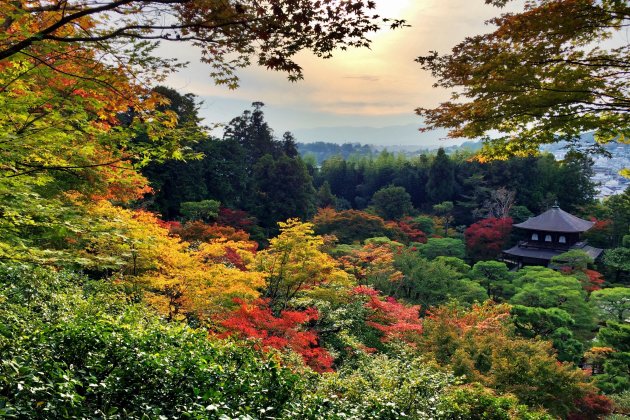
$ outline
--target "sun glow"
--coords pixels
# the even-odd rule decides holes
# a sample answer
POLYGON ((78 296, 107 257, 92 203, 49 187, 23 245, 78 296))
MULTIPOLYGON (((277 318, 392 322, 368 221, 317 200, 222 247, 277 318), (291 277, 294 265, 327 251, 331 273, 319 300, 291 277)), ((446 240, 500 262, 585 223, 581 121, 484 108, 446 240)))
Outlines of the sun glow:
POLYGON ((405 10, 412 4, 412 0, 378 0, 376 3, 376 11, 384 17, 398 19, 403 19, 405 10))

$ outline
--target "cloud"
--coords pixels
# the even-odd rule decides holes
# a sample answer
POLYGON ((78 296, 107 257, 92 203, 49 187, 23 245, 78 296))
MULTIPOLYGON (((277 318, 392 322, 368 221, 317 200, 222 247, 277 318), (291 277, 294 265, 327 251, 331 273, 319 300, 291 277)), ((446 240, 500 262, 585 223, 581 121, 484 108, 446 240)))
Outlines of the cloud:
POLYGON ((378 76, 372 75, 350 75, 348 76, 343 76, 344 79, 353 79, 365 81, 370 82, 376 82, 382 79, 378 76))
MULTIPOLYGON (((449 92, 431 87, 435 81, 414 62, 415 58, 432 50, 447 52, 465 37, 492 30, 483 22, 503 11, 487 5, 481 0, 377 0, 380 15, 406 19, 412 27, 395 30, 382 30, 374 34, 371 48, 345 51, 336 51, 333 58, 324 60, 306 52, 299 53, 295 59, 304 69, 305 80, 290 84, 284 74, 271 72, 256 66, 240 71, 241 87, 233 92, 222 86, 215 86, 209 78, 210 66, 195 62, 199 52, 192 47, 183 50, 181 45, 168 46, 166 53, 175 54, 191 62, 189 69, 169 77, 168 84, 177 89, 203 96, 212 103, 201 112, 210 121, 227 112, 233 112, 237 106, 248 106, 253 101, 259 100, 267 104, 266 113, 288 130, 326 125, 354 125, 358 121, 369 126, 396 124, 419 123, 414 111, 418 106, 431 107, 448 98, 449 92)), ((522 0, 517 0, 512 7, 520 7, 522 0)))

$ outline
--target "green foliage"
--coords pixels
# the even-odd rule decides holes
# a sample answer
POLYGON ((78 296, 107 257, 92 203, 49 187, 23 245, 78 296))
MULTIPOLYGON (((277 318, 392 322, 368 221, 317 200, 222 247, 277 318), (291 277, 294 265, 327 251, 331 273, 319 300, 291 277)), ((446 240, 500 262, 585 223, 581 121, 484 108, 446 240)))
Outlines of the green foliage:
POLYGON ((570 314, 574 321, 574 330, 580 339, 592 337, 592 331, 595 325, 595 313, 593 308, 586 300, 586 295, 579 280, 573 277, 563 275, 550 269, 539 267, 526 267, 517 273, 514 283, 518 291, 510 300, 511 304, 545 308, 560 308, 570 314))
POLYGON ((551 260, 551 264, 561 267, 567 267, 570 271, 581 270, 586 270, 589 265, 594 263, 593 258, 589 256, 586 252, 578 249, 574 249, 555 256, 551 260))
POLYGON ((317 207, 331 207, 335 208, 337 203, 337 198, 332 194, 329 182, 325 181, 318 189, 316 195, 317 203, 317 207))
POLYGON ((471 273, 471 278, 476 281, 485 288, 489 296, 495 300, 502 300, 511 297, 514 293, 514 288, 511 282, 513 276, 509 271, 505 263, 494 261, 479 261, 473 267, 471 273))
POLYGON ((513 219, 514 223, 521 223, 525 221, 534 215, 527 207, 519 205, 515 205, 510 209, 509 216, 513 219))
POLYGON ((435 223, 433 219, 429 216, 424 215, 420 215, 413 218, 413 223, 417 225, 420 230, 424 232, 428 235, 431 235, 435 233, 435 223))
MULTIPOLYGON (((438 80, 437 86, 453 90, 452 99, 432 109, 421 108, 417 110, 427 124, 427 129, 447 128, 451 137, 484 137, 487 145, 483 155, 492 158, 538 153, 540 144, 576 139, 584 132, 593 131, 600 143, 614 140, 627 141, 629 127, 627 97, 627 78, 618 76, 628 58, 627 47, 604 42, 614 34, 623 33, 629 9, 626 1, 585 2, 536 0, 525 2, 523 11, 505 13, 489 22, 497 27, 492 31, 467 38, 453 48, 452 53, 442 56, 435 52, 416 60, 438 80), (609 105, 610 98, 621 98, 621 103, 609 105), (489 132, 505 133, 490 138, 489 132)), ((487 1, 502 7, 507 1, 487 1)))
POLYGON ((292 396, 300 381, 299 376, 280 366, 273 358, 265 360, 258 351, 244 345, 208 339, 207 333, 172 324, 166 324, 140 306, 125 302, 133 296, 122 293, 120 288, 103 283, 87 281, 84 277, 66 272, 55 273, 48 270, 14 266, 0 268, 0 314, 3 320, 0 339, 0 416, 24 418, 135 418, 174 417, 256 416, 263 412, 276 416, 292 396))
POLYGON ((603 367, 604 373, 596 377, 596 382, 599 388, 607 393, 618 393, 630 390, 630 371, 628 367, 630 366, 630 323, 620 323, 609 321, 604 328, 600 329, 596 340, 598 344, 612 348, 612 353, 604 360, 603 367))
POLYGON ((519 305, 513 305, 511 309, 511 314, 514 325, 516 329, 516 333, 524 337, 533 338, 537 337, 545 339, 551 340, 558 353, 558 360, 573 362, 577 364, 581 360, 584 347, 580 341, 573 338, 573 333, 570 328, 574 325, 574 320, 565 310, 557 308, 550 308, 530 307, 519 305))
POLYGON ((626 287, 614 287, 594 291, 591 295, 591 300, 603 315, 603 319, 621 322, 627 321, 630 316, 630 288, 626 287))
POLYGON ((385 279, 374 286, 384 292, 420 305, 424 310, 445 303, 450 299, 455 299, 462 303, 484 302, 488 296, 483 288, 473 281, 465 277, 461 270, 465 268, 460 264, 454 264, 456 257, 439 257, 433 260, 428 260, 413 252, 405 252, 396 256, 394 266, 403 273, 404 277, 398 282, 393 283, 385 279))
POLYGON ((326 418, 379 419, 397 419, 401 418, 420 419, 467 419, 472 418, 495 419, 515 419, 545 420, 553 418, 541 412, 532 411, 522 404, 513 396, 498 396, 480 385, 459 387, 456 378, 444 372, 423 359, 401 354, 389 356, 381 355, 364 356, 355 363, 341 369, 336 373, 327 375, 316 386, 312 394, 305 394, 305 398, 298 403, 293 403, 291 409, 286 412, 287 417, 310 419, 326 418))
POLYGON ((186 221, 191 221, 200 220, 205 222, 209 222, 217 218, 220 204, 217 200, 203 200, 198 202, 182 202, 180 208, 180 212, 186 221))
POLYGON ((446 154, 443 148, 439 148, 437 154, 430 167, 428 174, 428 178, 426 188, 429 201, 434 204, 452 200, 455 189, 455 173, 454 166, 450 159, 446 154))
POLYGON ((459 239, 449 238, 429 238, 426 244, 418 244, 418 252, 424 257, 431 260, 439 256, 449 256, 456 257, 461 259, 465 259, 465 246, 463 241, 459 239))
POLYGON ((372 204, 377 214, 387 220, 395 220, 409 214, 413 208, 411 201, 411 197, 403 187, 389 186, 377 191, 372 198, 372 204))
POLYGON ((458 419, 491 419, 495 420, 504 419, 543 420, 551 420, 553 417, 543 412, 531 411, 527 406, 520 404, 517 398, 511 395, 501 396, 497 396, 489 390, 478 385, 474 385, 454 389, 444 396, 438 407, 441 418, 458 419))
POLYGON ((613 277, 615 282, 620 282, 626 279, 630 276, 630 248, 626 247, 622 247, 620 248, 608 249, 604 251, 603 262, 606 268, 613 270, 613 277))
POLYGON ((286 155, 282 155, 276 159, 268 154, 258 160, 253 167, 254 200, 252 204, 252 211, 260 221, 262 226, 274 231, 277 222, 294 217, 305 219, 310 217, 314 214, 315 206, 315 192, 312 184, 312 180, 303 161, 298 157, 290 157, 286 155))

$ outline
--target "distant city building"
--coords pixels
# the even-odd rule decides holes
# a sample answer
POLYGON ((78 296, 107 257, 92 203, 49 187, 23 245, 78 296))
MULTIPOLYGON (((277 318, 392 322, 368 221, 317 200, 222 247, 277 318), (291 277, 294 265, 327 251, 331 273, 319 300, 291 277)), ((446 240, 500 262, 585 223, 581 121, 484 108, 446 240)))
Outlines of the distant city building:
POLYGON ((533 265, 548 266, 552 258, 570 250, 578 249, 585 252, 594 259, 598 258, 604 250, 587 245, 587 241, 581 239, 580 235, 590 229, 595 223, 577 217, 562 210, 556 205, 547 211, 522 223, 514 224, 515 227, 526 230, 527 239, 519 242, 516 246, 503 251, 503 260, 519 268, 526 265, 533 265))

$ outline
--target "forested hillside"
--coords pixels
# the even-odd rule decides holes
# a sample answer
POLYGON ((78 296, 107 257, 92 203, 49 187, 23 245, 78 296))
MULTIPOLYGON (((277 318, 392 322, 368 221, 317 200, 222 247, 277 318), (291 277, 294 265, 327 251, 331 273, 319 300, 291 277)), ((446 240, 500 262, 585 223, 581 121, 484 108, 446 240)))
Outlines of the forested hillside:
POLYGON ((547 154, 487 161, 467 152, 447 155, 443 149, 411 158, 386 152, 372 155, 331 157, 320 163, 298 155, 297 141, 289 131, 279 136, 265 120, 264 105, 258 101, 227 125, 221 138, 214 138, 200 117, 197 97, 158 84, 182 64, 157 55, 155 41, 191 42, 200 47, 216 83, 237 87, 236 70, 253 62, 300 80, 303 69, 292 59, 302 49, 327 58, 333 50, 370 45, 368 34, 384 26, 398 28, 405 22, 375 17, 372 2, 286 1, 22 1, 0 2, 0 257, 0 417, 20 419, 96 418, 103 419, 399 419, 618 419, 630 414, 630 190, 601 202, 594 201, 590 157, 575 150, 559 162, 547 154), (597 262, 581 251, 569 251, 552 259, 554 269, 530 265, 516 271, 501 261, 501 251, 522 238, 512 225, 555 205, 595 223, 585 239, 606 251, 597 262))

